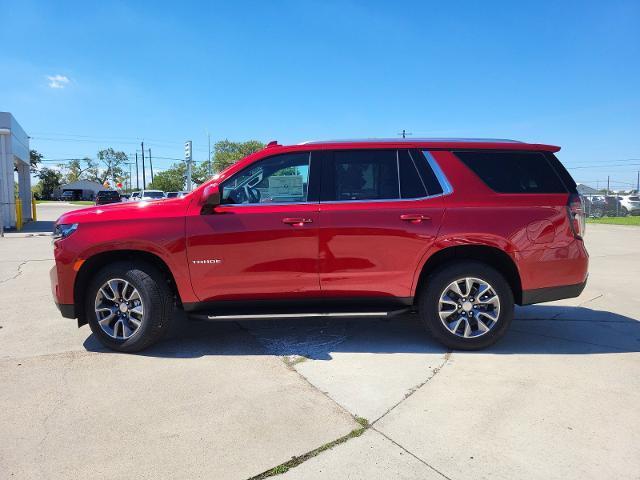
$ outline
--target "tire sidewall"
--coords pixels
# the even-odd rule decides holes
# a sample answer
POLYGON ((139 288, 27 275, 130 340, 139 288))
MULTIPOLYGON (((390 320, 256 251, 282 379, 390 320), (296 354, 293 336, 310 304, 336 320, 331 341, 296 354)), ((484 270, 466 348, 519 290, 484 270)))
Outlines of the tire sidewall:
POLYGON ((460 261, 446 266, 430 275, 420 297, 419 309, 421 318, 429 330, 436 339, 450 348, 462 350, 473 350, 485 348, 493 344, 501 338, 509 328, 513 318, 514 307, 513 292, 502 274, 488 265, 473 261, 460 261), (445 288, 454 281, 464 277, 474 277, 488 282, 493 288, 500 300, 500 312, 497 325, 489 332, 479 337, 466 339, 455 335, 449 332, 442 323, 439 316, 439 306, 440 296, 445 288))

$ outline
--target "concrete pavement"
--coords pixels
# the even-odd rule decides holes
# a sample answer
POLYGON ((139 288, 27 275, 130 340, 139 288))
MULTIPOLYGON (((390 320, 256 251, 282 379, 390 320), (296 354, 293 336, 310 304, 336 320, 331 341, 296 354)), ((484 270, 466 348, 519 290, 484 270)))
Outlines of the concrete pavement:
POLYGON ((185 478, 246 478, 346 434, 359 426, 348 413, 289 368, 278 356, 268 355, 256 339, 234 323, 216 324, 192 323, 179 335, 140 355, 123 355, 105 351, 93 338, 87 326, 77 329, 74 321, 61 318, 53 304, 48 283, 48 270, 52 266, 50 237, 0 238, 0 303, 3 312, 0 328, 0 478, 43 479, 185 478))
POLYGON ((229 323, 180 322, 173 337, 139 356, 104 352, 85 326, 78 330, 72 321, 60 318, 51 300, 47 273, 52 263, 49 237, 0 239, 0 372, 0 477, 31 478, 249 478, 340 437, 359 426, 351 415, 367 418, 372 425, 365 433, 292 467, 282 478, 637 478, 640 467, 640 295, 640 228, 588 225, 587 246, 591 254, 590 284, 580 298, 518 309, 512 330, 500 344, 480 353, 449 353, 432 340, 411 315, 387 320, 300 320, 229 323))

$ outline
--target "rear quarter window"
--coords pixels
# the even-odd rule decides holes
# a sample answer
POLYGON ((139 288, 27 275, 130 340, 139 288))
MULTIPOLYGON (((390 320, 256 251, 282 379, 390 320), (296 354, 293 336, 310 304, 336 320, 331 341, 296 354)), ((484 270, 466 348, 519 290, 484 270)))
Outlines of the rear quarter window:
POLYGON ((569 190, 543 152, 509 152, 487 151, 458 151, 454 154, 481 179, 491 189, 500 193, 567 193, 569 190))

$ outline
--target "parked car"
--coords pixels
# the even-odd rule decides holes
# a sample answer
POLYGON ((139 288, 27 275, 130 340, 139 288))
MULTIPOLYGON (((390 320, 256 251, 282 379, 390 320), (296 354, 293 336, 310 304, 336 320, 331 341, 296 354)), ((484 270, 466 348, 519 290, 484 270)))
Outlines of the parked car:
POLYGON ((433 337, 449 348, 469 350, 485 348, 504 336, 513 318, 514 304, 525 305, 578 296, 587 282, 588 256, 583 242, 585 219, 575 182, 554 154, 560 147, 498 140, 410 140, 314 142, 283 147, 274 143, 234 164, 185 198, 166 203, 128 204, 100 211, 89 209, 63 214, 55 225, 55 267, 50 271, 54 298, 63 316, 89 324, 96 337, 109 348, 128 352, 139 351, 158 341, 170 327, 175 307, 210 321, 259 315, 387 315, 414 310, 433 337))
POLYGON ((124 194, 124 193, 120 195, 121 199, 122 202, 126 202, 130 200, 131 194, 124 194))
POLYGON ((166 198, 166 196, 164 192, 160 190, 141 190, 141 191, 133 193, 131 199, 134 200, 142 200, 147 201, 154 200, 158 200, 166 198))
POLYGON ((614 217, 619 216, 625 216, 628 214, 628 210, 622 205, 618 197, 612 196, 605 196, 601 197, 593 197, 589 215, 596 218, 607 216, 614 217))
POLYGON ((82 200, 82 196, 81 192, 73 190, 65 190, 67 191, 63 191, 60 197, 60 200, 63 201, 69 202, 70 201, 78 201, 82 200))
POLYGON ((621 205, 632 215, 640 215, 640 196, 636 195, 624 195, 626 196, 619 197, 621 205))
POLYGON ((181 198, 188 194, 190 192, 182 191, 177 191, 175 192, 167 192, 166 196, 168 197, 166 198, 181 198))
POLYGON ((103 191, 99 191, 96 196, 95 201, 95 205, 102 205, 114 203, 121 203, 121 198, 120 194, 116 191, 112 190, 105 190, 103 191))

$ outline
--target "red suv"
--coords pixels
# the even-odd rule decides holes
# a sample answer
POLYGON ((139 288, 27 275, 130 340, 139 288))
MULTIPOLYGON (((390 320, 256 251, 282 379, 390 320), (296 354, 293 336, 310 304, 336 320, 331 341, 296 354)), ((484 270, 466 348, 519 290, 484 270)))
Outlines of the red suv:
POLYGON ((272 144, 229 167, 186 197, 154 202, 122 203, 73 211, 61 216, 56 225, 54 245, 56 265, 50 272, 54 297, 63 316, 89 324, 94 334, 109 348, 131 352, 151 346, 168 330, 174 308, 212 319, 310 314, 332 315, 382 315, 415 310, 433 336, 451 349, 480 349, 502 337, 512 321, 514 306, 579 296, 587 280, 588 256, 583 242, 584 216, 575 183, 554 154, 560 147, 503 140, 422 140, 316 141, 292 146, 272 144))

